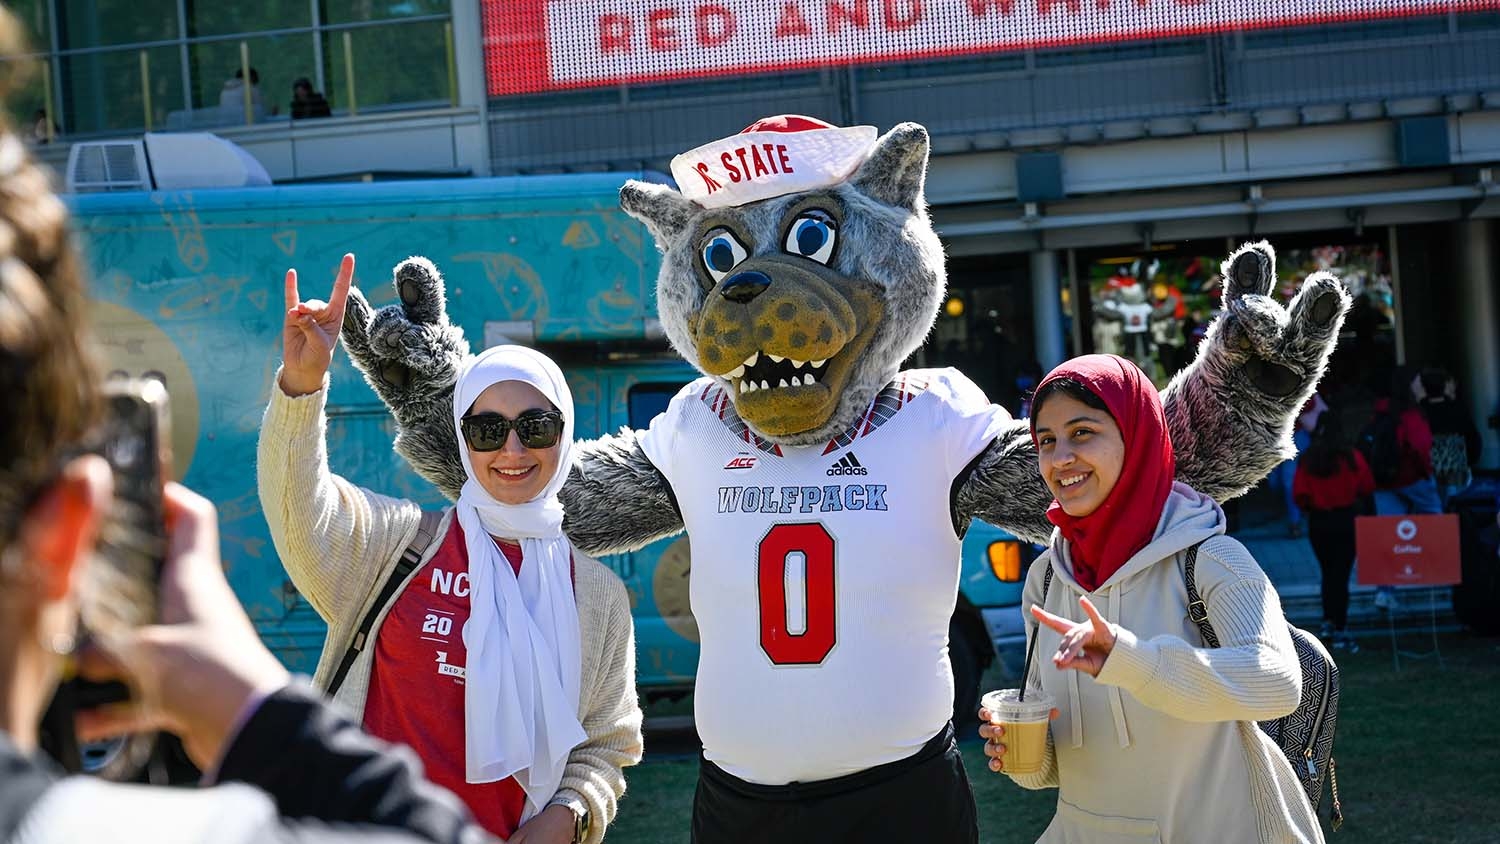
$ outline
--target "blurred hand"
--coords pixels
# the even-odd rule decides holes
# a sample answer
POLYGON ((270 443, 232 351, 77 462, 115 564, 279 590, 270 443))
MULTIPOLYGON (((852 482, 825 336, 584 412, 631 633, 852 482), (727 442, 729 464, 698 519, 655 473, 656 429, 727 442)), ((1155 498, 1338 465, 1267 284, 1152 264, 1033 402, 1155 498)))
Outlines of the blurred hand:
POLYGON ((570 844, 573 838, 574 822, 574 812, 565 805, 553 805, 548 807, 521 826, 507 841, 511 844, 570 844))
POLYGON ((133 701, 78 713, 78 734, 81 741, 96 741, 124 733, 163 729, 180 737, 194 763, 206 770, 220 759, 231 729, 251 696, 269 694, 288 684, 290 674, 263 645, 225 578, 220 561, 216 511, 206 499, 177 484, 168 484, 164 492, 170 545, 160 584, 161 623, 114 636, 80 654, 80 674, 94 681, 122 680, 133 687, 133 701))
POLYGON ((284 360, 280 383, 281 389, 290 396, 306 395, 321 389, 324 376, 331 364, 333 352, 338 340, 355 266, 354 254, 344 254, 328 302, 313 300, 302 301, 299 296, 296 269, 288 269, 284 282, 286 310, 283 332, 284 360))
POLYGON ((1033 616, 1041 623, 1064 635, 1052 662, 1059 669, 1076 669, 1092 676, 1097 676, 1112 650, 1117 638, 1116 628, 1105 620, 1087 596, 1080 596, 1079 603, 1089 617, 1088 621, 1077 623, 1050 613, 1034 604, 1031 609, 1033 616))
MULTIPOLYGON (((980 708, 978 716, 983 723, 979 730, 979 735, 986 740, 984 751, 989 758, 988 763, 990 770, 997 772, 1003 772, 1003 758, 1007 748, 1001 741, 1006 733, 1003 727, 996 723, 994 714, 985 708, 980 708)), ((1060 711, 1054 707, 1049 714, 1049 720, 1054 720, 1059 717, 1060 711)))

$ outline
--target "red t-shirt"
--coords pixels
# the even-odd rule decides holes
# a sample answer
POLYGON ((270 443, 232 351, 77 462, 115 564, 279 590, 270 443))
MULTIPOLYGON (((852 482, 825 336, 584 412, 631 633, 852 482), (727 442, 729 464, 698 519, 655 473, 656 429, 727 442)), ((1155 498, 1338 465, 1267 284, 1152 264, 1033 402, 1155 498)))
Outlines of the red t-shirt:
POLYGON ((1362 454, 1355 449, 1347 453, 1353 458, 1353 465, 1341 461, 1338 470, 1329 476, 1323 477, 1315 475, 1299 463, 1294 473, 1293 488, 1294 501, 1300 507, 1310 510, 1335 510, 1350 507, 1366 496, 1373 494, 1375 486, 1372 473, 1362 454))
MULTIPOLYGON (((380 738, 411 747, 422 761, 428 779, 452 791, 466 803, 479 824, 492 833, 507 838, 518 829, 526 794, 514 778, 473 785, 465 780, 464 675, 467 654, 462 631, 470 613, 468 565, 463 533, 456 519, 436 554, 424 565, 394 602, 377 635, 364 720, 364 730, 380 738)), ((519 544, 496 543, 518 574, 522 558, 519 544)))

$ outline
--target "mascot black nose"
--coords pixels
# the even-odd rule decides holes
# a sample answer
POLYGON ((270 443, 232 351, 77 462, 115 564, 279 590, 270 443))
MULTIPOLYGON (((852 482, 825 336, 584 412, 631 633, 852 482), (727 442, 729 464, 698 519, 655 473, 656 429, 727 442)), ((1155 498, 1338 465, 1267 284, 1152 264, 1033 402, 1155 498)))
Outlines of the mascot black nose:
POLYGON ((724 282, 721 289, 721 295, 733 302, 740 303, 747 303, 765 291, 771 283, 770 277, 760 271, 745 271, 733 275, 724 282))

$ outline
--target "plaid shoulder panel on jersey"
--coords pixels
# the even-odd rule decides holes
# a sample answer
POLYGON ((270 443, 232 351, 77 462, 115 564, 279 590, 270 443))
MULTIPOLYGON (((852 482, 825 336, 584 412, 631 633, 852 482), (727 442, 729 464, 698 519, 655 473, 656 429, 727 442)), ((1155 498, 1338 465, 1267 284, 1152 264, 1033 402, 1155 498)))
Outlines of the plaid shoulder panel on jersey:
POLYGON ((782 456, 779 445, 762 439, 749 430, 748 426, 739 418, 730 399, 728 391, 718 384, 710 384, 700 395, 700 400, 710 408, 733 434, 764 453, 782 456))
POLYGON ((822 454, 826 455, 849 445, 859 438, 869 435, 890 419, 904 406, 926 390, 928 386, 927 379, 908 373, 901 373, 876 396, 862 418, 830 441, 822 454))

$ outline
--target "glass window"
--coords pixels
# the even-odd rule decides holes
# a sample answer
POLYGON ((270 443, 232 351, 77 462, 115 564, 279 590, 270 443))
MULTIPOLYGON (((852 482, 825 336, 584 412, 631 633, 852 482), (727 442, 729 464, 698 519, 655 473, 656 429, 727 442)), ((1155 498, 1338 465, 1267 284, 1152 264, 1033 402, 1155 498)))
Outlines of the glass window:
POLYGON ((62 0, 57 5, 57 18, 55 22, 59 43, 63 49, 78 49, 174 39, 178 36, 177 0, 62 0))
POLYGON ((994 56, 977 57, 935 58, 927 61, 873 66, 858 69, 858 73, 862 82, 875 82, 930 78, 964 74, 976 74, 1010 72, 1025 69, 1025 56, 1018 51, 994 56))
POLYGON ((1209 42, 1201 38, 1192 38, 1097 46, 1093 47, 1041 50, 1036 53, 1036 66, 1040 68, 1119 62, 1205 54, 1209 42))
POLYGON ((1446 15, 1440 15, 1342 24, 1336 24, 1279 30, 1270 30, 1245 33, 1243 42, 1246 49, 1274 48, 1347 42, 1371 41, 1383 39, 1447 34, 1448 22, 1446 15))
POLYGON ((221 0, 186 0, 185 7, 189 37, 297 28, 311 26, 311 9, 307 0, 258 0, 254 2, 225 2, 221 0))
POLYGON ((727 96, 764 91, 785 91, 818 87, 822 82, 822 74, 818 72, 789 74, 752 74, 726 79, 715 79, 711 78, 655 84, 635 84, 630 87, 629 95, 632 100, 644 101, 693 97, 727 96))
POLYGON ((350 89, 343 35, 348 32, 353 58, 355 100, 359 111, 401 104, 445 105, 451 101, 445 28, 445 21, 427 21, 329 31, 324 32, 324 57, 328 99, 341 109, 347 109, 350 89), (392 56, 400 56, 400 61, 391 61, 392 56))
POLYGON ((548 108, 560 109, 602 105, 619 105, 621 98, 620 88, 608 87, 514 95, 492 98, 492 103, 499 108, 531 109, 548 108))
MULTIPOLYGON (((287 114, 292 94, 292 83, 299 77, 314 77, 314 42, 311 33, 247 38, 250 64, 253 77, 252 105, 257 121, 287 114)), ((235 74, 241 71, 240 40, 231 39, 194 43, 189 46, 190 65, 193 81, 193 103, 195 109, 222 108, 226 123, 243 123, 243 86, 235 74)))
MULTIPOLYGON (((68 133, 95 133, 143 128, 146 124, 146 108, 140 50, 126 49, 61 57, 59 62, 62 99, 58 123, 61 130, 68 133)), ((170 111, 182 105, 181 65, 176 47, 166 46, 145 49, 153 128, 164 129, 170 111)))
POLYGON ((452 0, 325 0, 321 4, 321 20, 326 24, 337 24, 376 21, 399 18, 449 14, 452 0))
MULTIPOLYGON (((7 91, 6 106, 13 122, 24 139, 42 143, 46 142, 46 124, 44 118, 44 110, 47 105, 45 94, 41 60, 7 60, 0 63, 0 76, 7 91)), ((61 134, 61 129, 56 113, 55 101, 52 105, 53 138, 61 134)))
POLYGON ((665 411, 671 400, 686 384, 680 383, 644 382, 631 386, 627 392, 629 427, 638 430, 645 430, 654 418, 665 411))
POLYGON ((1456 15, 1457 28, 1460 32, 1481 31, 1500 29, 1500 12, 1476 12, 1456 15))
POLYGON ((6 4, 12 14, 24 28, 30 49, 46 51, 50 48, 50 9, 51 3, 46 0, 17 0, 6 4))

